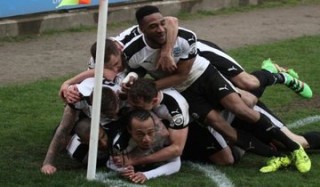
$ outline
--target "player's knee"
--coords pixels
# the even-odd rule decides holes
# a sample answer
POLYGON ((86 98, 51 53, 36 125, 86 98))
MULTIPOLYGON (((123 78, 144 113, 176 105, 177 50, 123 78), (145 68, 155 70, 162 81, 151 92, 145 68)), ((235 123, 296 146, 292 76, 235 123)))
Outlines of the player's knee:
POLYGON ((232 78, 231 78, 233 83, 235 84, 240 88, 246 90, 253 90, 259 87, 260 86, 260 82, 259 81, 256 77, 252 75, 247 73, 248 72, 242 72, 236 76, 232 78))
POLYGON ((225 166, 232 165, 235 163, 235 160, 231 150, 229 146, 228 146, 217 152, 212 154, 209 158, 213 163, 217 165, 221 165, 225 166))
POLYGON ((241 98, 248 107, 253 108, 256 104, 258 102, 258 98, 254 95, 248 92, 243 90, 239 90, 241 97, 241 98))
POLYGON ((224 166, 229 166, 234 164, 235 162, 235 161, 232 155, 224 155, 226 156, 222 156, 218 158, 214 157, 210 157, 210 159, 214 164, 224 166))

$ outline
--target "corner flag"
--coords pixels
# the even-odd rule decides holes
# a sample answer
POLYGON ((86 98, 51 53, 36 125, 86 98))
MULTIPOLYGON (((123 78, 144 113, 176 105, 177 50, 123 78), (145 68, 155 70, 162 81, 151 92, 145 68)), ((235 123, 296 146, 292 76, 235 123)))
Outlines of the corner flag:
POLYGON ((91 0, 62 0, 56 8, 59 8, 63 6, 70 6, 75 5, 86 4, 90 4, 91 2, 91 0))
POLYGON ((104 66, 103 60, 104 62, 105 43, 107 27, 108 0, 99 0, 99 15, 98 19, 97 40, 96 62, 95 69, 95 83, 93 95, 92 115, 91 122, 90 138, 89 147, 88 163, 87 174, 87 180, 94 180, 96 176, 97 149, 98 147, 98 138, 100 122, 101 97, 102 88, 103 72, 104 66))

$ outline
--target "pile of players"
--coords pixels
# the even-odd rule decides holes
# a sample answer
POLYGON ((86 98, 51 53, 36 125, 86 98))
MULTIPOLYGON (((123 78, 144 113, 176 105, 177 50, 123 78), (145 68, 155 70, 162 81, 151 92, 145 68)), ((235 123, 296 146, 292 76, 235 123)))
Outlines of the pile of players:
MULTIPOLYGON (((316 149, 320 147, 320 132, 308 132, 302 135, 298 135, 290 131, 277 116, 259 100, 267 86, 282 84, 306 99, 312 98, 312 92, 309 86, 298 79, 298 75, 294 70, 282 68, 268 59, 262 62, 262 69, 248 74, 237 62, 214 43, 198 39, 195 33, 187 29, 179 27, 177 19, 172 17, 164 17, 156 6, 143 6, 136 11, 137 25, 126 30, 117 36, 106 39, 104 65, 104 78, 102 83, 101 116, 100 120, 98 164, 119 172, 122 176, 135 183, 143 183, 149 179, 178 172, 181 166, 181 159, 223 165, 231 165, 239 161, 246 151, 271 158, 259 171, 265 173, 276 171, 280 168, 294 165, 301 174, 311 170, 311 161, 304 149, 316 149)), ((43 174, 52 174, 57 171, 53 160, 61 150, 67 149, 72 158, 83 162, 87 160, 94 85, 94 73, 96 49, 96 42, 90 47, 91 55, 88 70, 64 82, 61 87, 60 95, 67 104, 61 121, 56 129, 41 169, 43 174)))

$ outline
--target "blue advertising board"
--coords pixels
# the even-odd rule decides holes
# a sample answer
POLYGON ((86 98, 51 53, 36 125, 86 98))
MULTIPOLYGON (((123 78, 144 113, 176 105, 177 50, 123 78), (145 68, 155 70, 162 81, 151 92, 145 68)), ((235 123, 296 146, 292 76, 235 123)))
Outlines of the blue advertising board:
MULTIPOLYGON (((36 13, 47 12, 56 11, 64 9, 68 9, 84 7, 96 6, 99 4, 99 0, 91 0, 91 4, 87 5, 68 6, 57 8, 58 4, 63 0, 1 0, 0 13, 0 18, 3 18, 15 16, 24 15, 36 13)), ((109 4, 125 2, 129 2, 129 0, 108 0, 109 4)))

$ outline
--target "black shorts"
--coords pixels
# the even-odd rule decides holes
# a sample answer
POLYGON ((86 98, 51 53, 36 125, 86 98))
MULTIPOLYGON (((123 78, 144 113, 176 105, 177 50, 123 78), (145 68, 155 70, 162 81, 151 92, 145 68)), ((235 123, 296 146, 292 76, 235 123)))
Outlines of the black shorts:
POLYGON ((236 93, 234 86, 213 66, 209 65, 202 75, 190 86, 186 90, 181 93, 186 99, 189 104, 190 108, 189 110, 192 115, 196 114, 200 118, 200 122, 204 120, 209 112, 213 109, 221 110, 223 108, 220 103, 220 100, 231 93, 236 93))
POLYGON ((184 160, 202 162, 210 162, 210 161, 209 157, 215 153, 218 152, 227 147, 227 144, 224 138, 216 131, 211 127, 205 127, 195 122, 193 122, 189 124, 189 130, 186 144, 182 155, 182 159, 184 160))
POLYGON ((223 51, 220 47, 213 43, 208 41, 198 39, 198 42, 204 45, 205 46, 201 47, 203 45, 198 45, 198 54, 203 57, 207 59, 210 63, 211 64, 217 68, 222 74, 228 78, 231 78, 239 74, 244 71, 240 64, 239 64, 231 57, 223 51))

